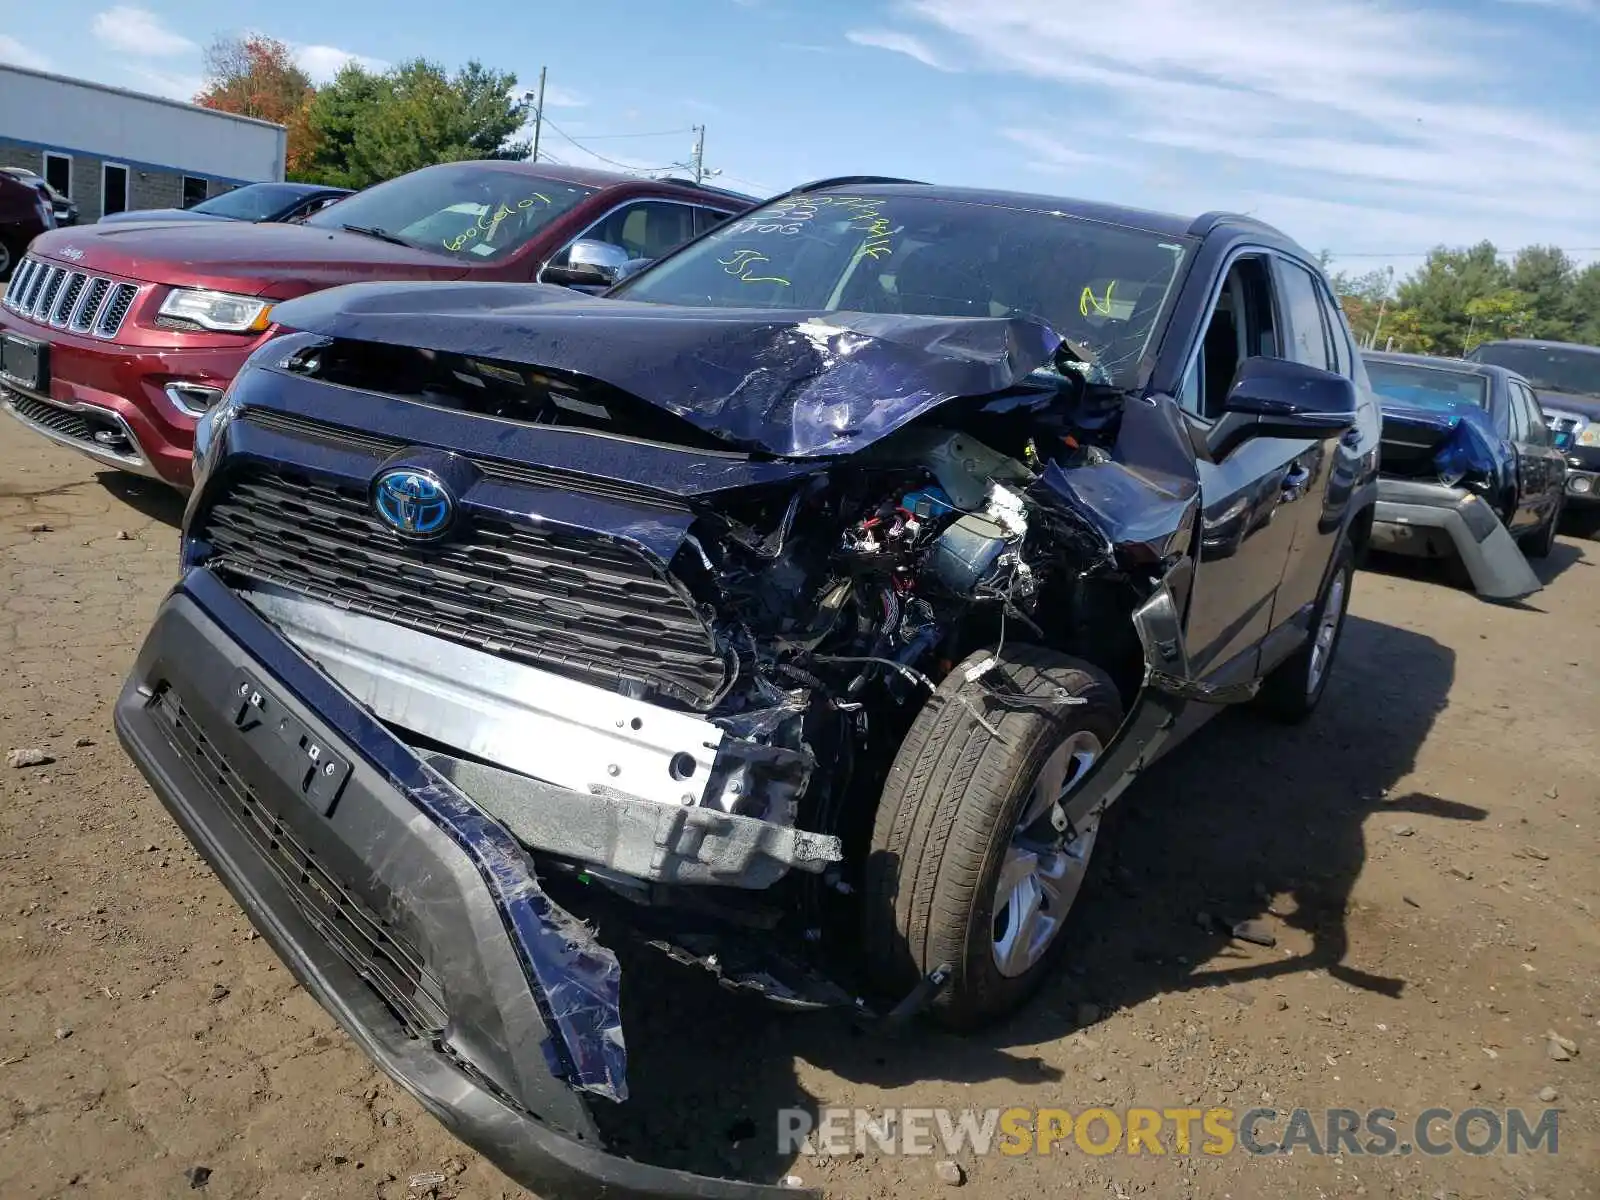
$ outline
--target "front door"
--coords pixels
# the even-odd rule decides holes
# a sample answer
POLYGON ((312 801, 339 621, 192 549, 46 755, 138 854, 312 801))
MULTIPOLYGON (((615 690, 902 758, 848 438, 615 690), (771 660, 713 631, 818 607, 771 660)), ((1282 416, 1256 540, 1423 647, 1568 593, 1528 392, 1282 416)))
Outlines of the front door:
MULTIPOLYGON (((1185 633, 1191 671, 1198 677, 1250 678, 1256 674, 1259 643, 1273 625, 1274 604, 1295 534, 1294 521, 1281 515, 1286 505, 1298 503, 1319 463, 1305 461, 1314 444, 1271 438, 1253 438, 1223 456, 1203 455, 1197 463, 1202 504, 1199 558, 1185 633)), ((1178 397, 1201 443, 1224 412, 1225 397, 1240 363, 1248 357, 1280 355, 1282 318, 1266 254, 1237 257, 1230 266, 1178 397)))

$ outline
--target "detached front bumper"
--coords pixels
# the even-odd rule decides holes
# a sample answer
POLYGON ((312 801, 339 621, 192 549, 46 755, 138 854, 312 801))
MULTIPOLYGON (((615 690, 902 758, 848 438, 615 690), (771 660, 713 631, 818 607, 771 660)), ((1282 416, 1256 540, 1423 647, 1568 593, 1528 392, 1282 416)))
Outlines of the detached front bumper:
POLYGON ((697 1176, 607 1154, 582 1095, 625 1096, 616 962, 582 927, 548 899, 518 845, 206 571, 194 570, 164 603, 116 707, 120 740, 174 817, 295 975, 381 1067, 465 1142, 541 1197, 689 1197, 757 1200, 795 1197, 791 1189, 697 1176))
POLYGON ((1431 558, 1458 557, 1471 578, 1475 591, 1486 598, 1507 600, 1525 597, 1543 588, 1509 531, 1490 507, 1474 493, 1434 482, 1379 478, 1371 549, 1431 558))

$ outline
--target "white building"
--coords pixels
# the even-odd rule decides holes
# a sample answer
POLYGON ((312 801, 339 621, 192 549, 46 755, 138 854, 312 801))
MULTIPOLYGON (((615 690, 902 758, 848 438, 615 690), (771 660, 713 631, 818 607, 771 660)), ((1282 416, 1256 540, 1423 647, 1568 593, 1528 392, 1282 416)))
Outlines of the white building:
POLYGON ((279 125, 128 90, 0 63, 0 166, 27 167, 77 203, 81 222, 91 222, 108 212, 157 207, 185 207, 240 184, 284 179, 287 131, 279 125))

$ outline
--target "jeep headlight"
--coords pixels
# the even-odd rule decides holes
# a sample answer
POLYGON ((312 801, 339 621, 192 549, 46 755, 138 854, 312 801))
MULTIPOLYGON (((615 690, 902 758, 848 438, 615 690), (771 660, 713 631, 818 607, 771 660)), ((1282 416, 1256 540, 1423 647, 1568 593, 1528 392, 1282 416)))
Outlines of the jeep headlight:
POLYGON ((264 331, 270 323, 271 301, 212 290, 180 288, 169 293, 162 303, 158 313, 162 316, 193 322, 205 329, 218 332, 247 333, 264 331))

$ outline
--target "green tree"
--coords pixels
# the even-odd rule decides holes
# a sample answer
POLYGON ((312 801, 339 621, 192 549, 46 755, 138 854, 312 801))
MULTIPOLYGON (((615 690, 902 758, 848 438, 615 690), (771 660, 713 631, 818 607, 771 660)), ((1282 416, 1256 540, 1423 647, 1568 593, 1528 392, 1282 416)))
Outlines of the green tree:
POLYGON ((1573 288, 1577 273, 1575 265, 1565 252, 1554 246, 1530 246, 1518 251, 1511 265, 1511 285, 1528 298, 1530 316, 1525 325, 1524 335, 1555 340, 1570 340, 1577 324, 1573 288))
POLYGON ((1571 308, 1574 324, 1573 339, 1581 343, 1600 346, 1600 262, 1590 264, 1575 274, 1571 290, 1571 308))
POLYGON ((1413 311, 1416 321, 1416 336, 1425 340, 1436 353, 1460 356, 1475 325, 1467 310, 1467 303, 1511 289, 1511 272, 1491 242, 1485 241, 1466 249, 1435 248, 1423 264, 1399 286, 1397 296, 1401 307, 1413 311))
POLYGON ((526 122, 529 105, 514 98, 516 75, 490 70, 474 60, 450 76, 437 64, 418 59, 377 75, 351 63, 319 93, 310 110, 310 125, 319 140, 313 167, 318 177, 329 183, 358 188, 435 163, 473 159, 525 159, 529 143, 513 139, 526 122))
POLYGON ((1484 342, 1527 334, 1534 317, 1533 301, 1527 294, 1514 288, 1506 288, 1490 294, 1476 297, 1466 302, 1463 310, 1469 321, 1469 329, 1462 342, 1463 353, 1484 342))

